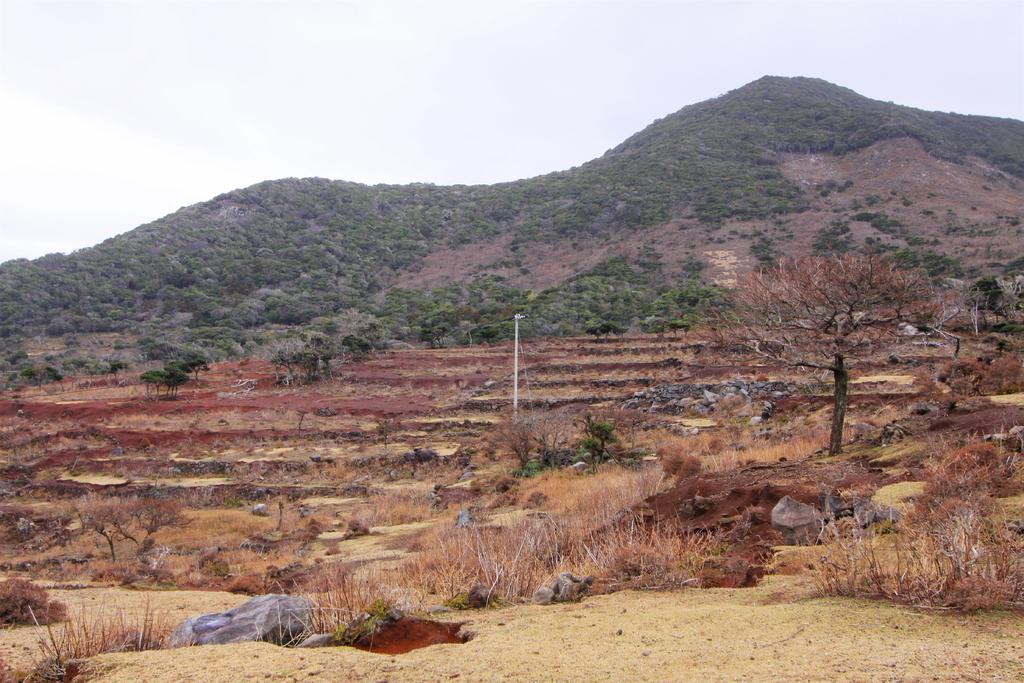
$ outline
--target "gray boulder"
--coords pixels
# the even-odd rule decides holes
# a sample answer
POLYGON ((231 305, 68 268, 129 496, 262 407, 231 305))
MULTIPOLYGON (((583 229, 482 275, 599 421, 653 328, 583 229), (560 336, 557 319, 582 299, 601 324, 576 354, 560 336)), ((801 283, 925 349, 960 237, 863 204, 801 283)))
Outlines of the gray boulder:
POLYGON ((579 578, 567 572, 557 576, 551 584, 539 587, 533 599, 536 604, 549 604, 553 603, 578 601, 587 593, 593 581, 592 577, 579 578))
POLYGON ((316 633, 310 635, 297 644, 296 647, 301 648, 314 648, 331 646, 335 644, 335 639, 333 634, 329 633, 316 633))
POLYGON ((283 645, 295 643, 309 630, 311 605, 308 599, 280 594, 269 594, 256 597, 236 607, 221 613, 210 613, 187 619, 177 626, 172 633, 170 642, 172 647, 195 645, 220 644, 255 641, 268 642, 283 645))
POLYGON ((454 524, 454 528, 467 528, 473 525, 473 518, 472 514, 469 510, 461 509, 458 514, 454 524))
POLYGON ((269 509, 267 503, 258 503, 251 508, 251 514, 258 516, 264 517, 269 516, 269 509))
POLYGON ((854 519, 861 528, 866 528, 873 524, 884 522, 898 522, 901 518, 902 514, 894 508, 877 504, 869 500, 858 502, 854 507, 853 514, 854 519))
POLYGON ((815 507, 799 502, 787 495, 778 502, 771 512, 771 523, 774 528, 781 532, 787 545, 813 545, 817 542, 823 526, 823 516, 815 507))

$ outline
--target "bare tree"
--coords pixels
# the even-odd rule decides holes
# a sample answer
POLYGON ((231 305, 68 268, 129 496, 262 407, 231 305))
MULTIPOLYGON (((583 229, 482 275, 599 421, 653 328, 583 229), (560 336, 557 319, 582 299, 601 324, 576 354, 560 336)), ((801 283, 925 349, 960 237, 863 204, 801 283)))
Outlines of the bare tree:
POLYGON ((901 269, 890 259, 876 254, 860 255, 847 254, 835 258, 807 257, 780 261, 772 267, 750 274, 740 281, 735 297, 736 307, 720 321, 719 330, 731 343, 740 343, 757 353, 792 366, 830 371, 834 379, 834 402, 829 454, 841 453, 844 421, 848 402, 849 363, 852 357, 886 333, 895 334, 898 323, 916 315, 931 320, 928 282, 919 271, 901 269))
POLYGON ((183 503, 174 499, 141 499, 137 497, 104 497, 92 492, 76 502, 73 507, 84 531, 90 531, 102 537, 108 545, 111 561, 116 562, 115 542, 118 538, 134 542, 143 552, 151 546, 151 537, 162 528, 186 525, 187 519, 183 516, 183 503))
POLYGON ((503 416, 501 420, 494 429, 494 439, 498 445, 503 446, 513 453, 519 462, 521 468, 525 468, 530 459, 533 446, 533 421, 527 413, 514 414, 510 413, 503 416))

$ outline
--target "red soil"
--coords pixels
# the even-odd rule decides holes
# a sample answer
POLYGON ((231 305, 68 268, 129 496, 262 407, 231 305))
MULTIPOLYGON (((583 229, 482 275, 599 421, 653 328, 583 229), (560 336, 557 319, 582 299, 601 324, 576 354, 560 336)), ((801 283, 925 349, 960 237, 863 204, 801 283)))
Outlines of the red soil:
POLYGON ((409 652, 413 650, 433 645, 463 643, 469 639, 468 634, 460 634, 463 623, 445 623, 411 617, 403 617, 392 623, 383 626, 372 635, 354 644, 356 648, 374 653, 395 655, 409 652))
POLYGON ((736 471, 698 476, 682 480, 669 490, 646 500, 650 523, 672 525, 686 532, 722 533, 729 550, 706 569, 702 580, 705 585, 727 587, 754 586, 764 573, 764 565, 772 554, 772 547, 782 542, 782 536, 770 525, 771 510, 780 499, 788 495, 801 502, 817 506, 819 494, 826 491, 887 483, 887 476, 880 471, 850 462, 826 464, 806 460, 768 465, 755 465, 736 471))

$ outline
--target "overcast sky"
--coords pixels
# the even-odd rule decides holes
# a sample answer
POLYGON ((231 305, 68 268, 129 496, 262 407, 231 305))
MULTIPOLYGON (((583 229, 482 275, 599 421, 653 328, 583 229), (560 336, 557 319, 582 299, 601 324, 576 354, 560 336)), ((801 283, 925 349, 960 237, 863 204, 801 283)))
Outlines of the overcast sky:
POLYGON ((1024 119, 1024 0, 983 1, 847 0, 799 2, 499 2, 495 0, 400 2, 61 2, 0 0, 0 260, 79 249, 225 191, 271 178, 317 176, 366 182, 480 183, 509 180, 570 167, 597 156, 656 118, 768 74, 819 76, 874 98, 929 109, 1024 119))

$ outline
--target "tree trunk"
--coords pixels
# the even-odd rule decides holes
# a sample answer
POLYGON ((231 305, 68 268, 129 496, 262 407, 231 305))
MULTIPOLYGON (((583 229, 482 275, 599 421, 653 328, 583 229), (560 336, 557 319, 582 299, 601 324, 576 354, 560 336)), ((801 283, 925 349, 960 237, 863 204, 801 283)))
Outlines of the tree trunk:
POLYGON ((829 450, 829 455, 835 455, 841 453, 843 440, 843 430, 848 401, 848 385, 849 375, 845 364, 845 360, 842 354, 836 354, 833 367, 834 381, 834 403, 829 450))
POLYGON ((114 544, 112 534, 103 534, 108 544, 111 557, 111 561, 116 563, 116 557, 114 544))

